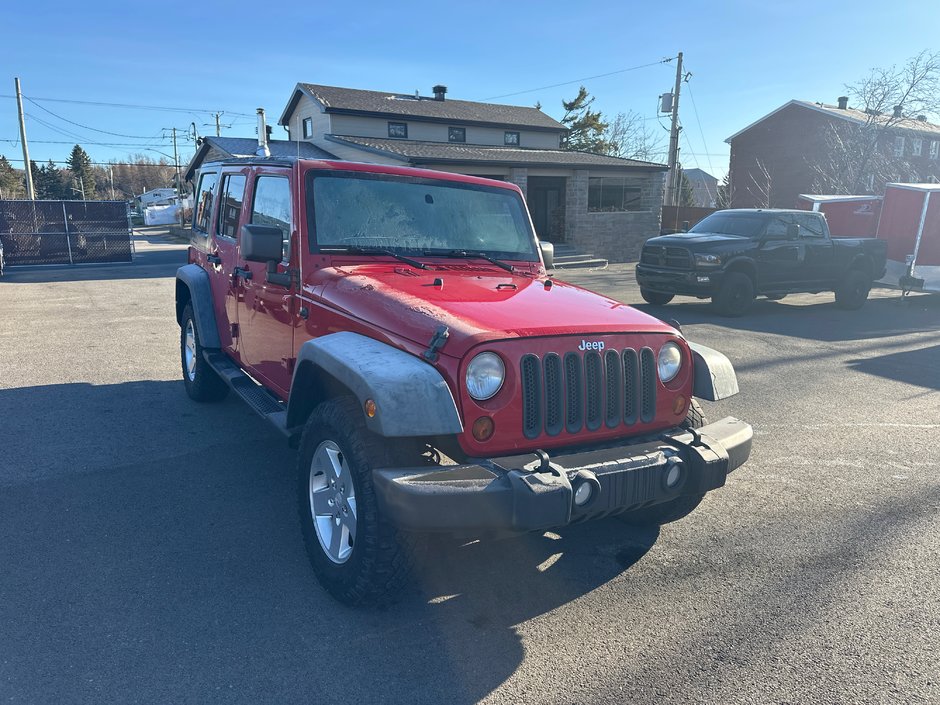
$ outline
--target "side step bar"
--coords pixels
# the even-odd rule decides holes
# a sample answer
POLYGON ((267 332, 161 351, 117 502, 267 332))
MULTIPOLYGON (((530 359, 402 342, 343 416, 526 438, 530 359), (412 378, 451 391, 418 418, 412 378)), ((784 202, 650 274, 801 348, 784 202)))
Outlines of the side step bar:
POLYGON ((268 421, 290 440, 293 435, 286 427, 287 413, 286 404, 277 399, 264 387, 256 382, 223 353, 215 350, 204 350, 203 354, 205 359, 213 369, 229 386, 240 397, 257 413, 268 421))

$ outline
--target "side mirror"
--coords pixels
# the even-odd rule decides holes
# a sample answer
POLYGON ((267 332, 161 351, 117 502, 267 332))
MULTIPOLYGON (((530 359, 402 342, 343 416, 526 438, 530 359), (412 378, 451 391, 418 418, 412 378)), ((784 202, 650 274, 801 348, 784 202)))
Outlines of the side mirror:
POLYGON ((244 224, 241 229, 240 249, 242 257, 248 261, 265 263, 281 261, 283 250, 282 233, 279 227, 254 224, 244 224))
POLYGON ((539 241, 539 246, 544 264, 546 269, 554 269, 554 247, 553 243, 546 241, 539 241))
POLYGON ((800 238, 801 234, 801 227, 799 224, 791 223, 787 225, 786 236, 787 240, 795 240, 800 238))
POLYGON ((683 221, 682 222, 681 230, 684 234, 688 232, 690 228, 690 222, 687 220, 683 221))

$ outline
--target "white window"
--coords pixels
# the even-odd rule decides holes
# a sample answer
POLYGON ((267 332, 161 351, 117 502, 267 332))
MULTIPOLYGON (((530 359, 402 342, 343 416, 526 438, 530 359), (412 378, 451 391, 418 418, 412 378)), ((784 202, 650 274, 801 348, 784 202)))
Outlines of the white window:
POLYGON ((895 139, 895 145, 894 150, 895 156, 899 157, 903 156, 904 152, 904 146, 905 138, 902 136, 897 136, 895 139))
POLYGON ((913 156, 918 156, 918 157, 922 155, 922 150, 923 140, 919 138, 912 138, 912 148, 913 156))
POLYGON ((930 158, 936 160, 940 154, 940 141, 932 140, 930 146, 930 150, 929 154, 930 158))
POLYGON ((312 137, 313 133, 312 122, 312 118, 308 117, 303 119, 302 125, 303 129, 303 138, 308 138, 312 137))

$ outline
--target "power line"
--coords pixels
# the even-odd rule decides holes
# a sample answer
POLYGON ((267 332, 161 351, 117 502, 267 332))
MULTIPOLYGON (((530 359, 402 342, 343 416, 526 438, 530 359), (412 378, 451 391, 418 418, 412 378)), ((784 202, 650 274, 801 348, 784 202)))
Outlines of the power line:
MULTIPOLYGON (((136 147, 141 149, 145 149, 151 146, 158 147, 171 147, 173 143, 149 143, 145 145, 134 143, 109 143, 91 142, 79 140, 80 145, 83 144, 108 147, 136 147)), ((30 139, 30 143, 61 144, 68 144, 73 145, 77 143, 73 140, 64 141, 42 140, 38 140, 30 139)), ((6 142, 15 147, 17 140, 4 138, 0 138, 0 142, 6 142)))
MULTIPOLYGON (((115 103, 96 101, 88 101, 68 99, 59 99, 35 96, 33 100, 40 100, 48 102, 53 102, 88 105, 103 107, 115 107, 131 109, 157 110, 170 112, 193 113, 203 113, 214 114, 216 110, 189 108, 177 108, 165 106, 153 106, 138 104, 115 103)), ((249 114, 241 113, 230 111, 226 111, 228 114, 245 117, 253 117, 249 114)), ((0 98, 15 98, 15 96, 7 94, 0 94, 0 98)))
MULTIPOLYGON (((149 167, 170 169, 174 169, 173 163, 145 163, 123 162, 98 162, 92 161, 88 164, 95 166, 111 167, 118 166, 141 167, 149 167)), ((51 161, 55 164, 61 163, 53 159, 39 160, 31 158, 31 161, 41 166, 51 161)), ((13 162, 24 163, 23 158, 15 159, 11 158, 6 161, 13 162)), ((62 168, 67 170, 67 167, 62 168)))
POLYGON ((573 84, 624 73, 671 62, 675 57, 668 57, 661 60, 627 68, 596 75, 586 77, 526 90, 483 98, 484 101, 510 97, 573 84))
POLYGON ((63 121, 82 128, 109 135, 127 138, 143 140, 153 140, 152 136, 147 137, 122 134, 99 129, 78 123, 68 119, 46 108, 33 99, 26 97, 26 99, 37 107, 57 118, 63 121))
POLYGON ((704 153, 709 166, 710 174, 714 175, 714 168, 711 162, 711 158, 707 150, 708 150, 707 144, 702 126, 697 109, 697 108, 693 93, 691 89, 691 85, 689 83, 688 88, 689 95, 693 105, 693 110, 703 143, 703 147, 706 151, 704 153))

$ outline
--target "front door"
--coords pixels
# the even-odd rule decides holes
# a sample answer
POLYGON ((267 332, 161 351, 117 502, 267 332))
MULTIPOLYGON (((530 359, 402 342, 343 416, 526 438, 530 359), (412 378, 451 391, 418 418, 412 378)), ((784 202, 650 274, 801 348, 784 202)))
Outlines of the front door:
POLYGON ((295 317, 296 263, 300 254, 291 251, 291 239, 293 227, 290 178, 288 170, 272 168, 259 168, 252 184, 250 206, 246 211, 248 223, 278 227, 282 233, 282 256, 270 277, 266 263, 243 261, 242 266, 250 272, 250 277, 243 280, 243 293, 238 303, 239 343, 240 359, 262 383, 286 396, 289 390, 292 376, 293 334, 295 317))
POLYGON ((557 243, 564 241, 565 199, 565 178, 530 176, 527 183, 527 202, 538 239, 557 243))
POLYGON ((758 277, 760 290, 770 292, 787 290, 790 286, 802 279, 805 265, 805 245, 799 240, 787 239, 787 227, 794 222, 792 216, 787 213, 774 214, 765 228, 757 255, 758 277))

